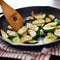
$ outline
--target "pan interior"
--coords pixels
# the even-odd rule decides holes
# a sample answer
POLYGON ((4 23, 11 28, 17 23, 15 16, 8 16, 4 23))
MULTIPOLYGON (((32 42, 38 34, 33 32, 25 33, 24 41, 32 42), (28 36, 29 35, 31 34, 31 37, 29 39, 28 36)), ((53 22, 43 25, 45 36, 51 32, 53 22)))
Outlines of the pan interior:
MULTIPOLYGON (((55 8, 46 6, 41 6, 43 7, 39 6, 35 6, 37 7, 27 7, 19 9, 16 10, 22 15, 24 21, 26 17, 31 15, 31 13, 32 9, 36 14, 37 12, 37 14, 42 12, 48 14, 46 15, 51 14, 52 14, 58 18, 60 19, 60 9, 55 8)), ((9 25, 7 22, 5 17, 3 15, 0 19, 0 29, 3 29, 5 32, 7 29, 8 24, 9 25)))

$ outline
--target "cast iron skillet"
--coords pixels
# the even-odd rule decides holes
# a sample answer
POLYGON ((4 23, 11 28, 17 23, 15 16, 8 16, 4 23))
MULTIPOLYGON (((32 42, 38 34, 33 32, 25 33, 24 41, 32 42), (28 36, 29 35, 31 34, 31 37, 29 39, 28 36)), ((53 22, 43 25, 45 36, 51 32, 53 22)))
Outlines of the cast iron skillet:
MULTIPOLYGON (((42 12, 48 14, 46 15, 51 14, 52 14, 56 16, 56 17, 60 19, 60 9, 54 8, 55 7, 43 6, 34 6, 32 7, 28 7, 17 9, 17 10, 22 16, 25 21, 25 18, 28 16, 30 16, 32 10, 36 13, 41 13, 42 12)), ((22 49, 27 50, 40 50, 44 47, 47 47, 48 48, 52 46, 57 45, 60 41, 60 39, 57 40, 57 41, 47 44, 40 45, 28 44, 22 44, 18 45, 20 44, 15 44, 11 42, 9 42, 0 37, 0 40, 3 40, 4 41, 13 47, 22 49)), ((5 32, 7 29, 8 23, 7 22, 4 16, 3 15, 0 19, 0 29, 3 29, 5 32)))

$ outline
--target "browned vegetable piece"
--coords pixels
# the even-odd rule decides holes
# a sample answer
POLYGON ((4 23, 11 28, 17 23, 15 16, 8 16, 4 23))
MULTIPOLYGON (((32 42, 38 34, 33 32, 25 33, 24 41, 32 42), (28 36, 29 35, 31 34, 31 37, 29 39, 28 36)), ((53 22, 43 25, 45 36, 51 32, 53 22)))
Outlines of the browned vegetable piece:
POLYGON ((29 16, 25 19, 28 20, 33 20, 35 19, 31 16, 29 16))
POLYGON ((24 43, 32 40, 32 37, 28 35, 25 36, 24 35, 21 39, 21 42, 24 43))
POLYGON ((54 15, 50 14, 49 17, 50 18, 53 20, 55 17, 54 15))
POLYGON ((45 13, 35 14, 33 10, 31 13, 31 15, 37 19, 42 19, 46 17, 46 14, 45 13))
POLYGON ((47 23, 51 22, 51 20, 48 16, 46 19, 45 17, 45 22, 47 23))

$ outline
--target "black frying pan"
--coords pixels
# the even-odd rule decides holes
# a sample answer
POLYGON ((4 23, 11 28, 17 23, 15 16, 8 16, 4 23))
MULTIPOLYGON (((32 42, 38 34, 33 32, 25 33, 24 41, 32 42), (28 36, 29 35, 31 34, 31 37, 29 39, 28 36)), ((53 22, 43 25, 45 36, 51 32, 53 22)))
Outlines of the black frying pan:
MULTIPOLYGON (((46 15, 51 14, 52 14, 56 16, 56 17, 60 19, 60 9, 55 8, 47 6, 35 6, 33 7, 28 7, 17 9, 17 10, 22 16, 25 21, 25 18, 30 15, 32 10, 36 13, 41 13, 42 12, 48 14, 46 15)), ((14 47, 17 48, 23 49, 26 50, 40 50, 44 47, 47 47, 48 48, 52 46, 57 45, 60 41, 60 39, 54 42, 47 44, 41 45, 27 44, 22 44, 20 45, 9 42, 0 37, 0 40, 2 40, 14 47)), ((8 24, 4 16, 3 15, 0 19, 0 29, 4 29, 2 30, 6 31, 8 24)))

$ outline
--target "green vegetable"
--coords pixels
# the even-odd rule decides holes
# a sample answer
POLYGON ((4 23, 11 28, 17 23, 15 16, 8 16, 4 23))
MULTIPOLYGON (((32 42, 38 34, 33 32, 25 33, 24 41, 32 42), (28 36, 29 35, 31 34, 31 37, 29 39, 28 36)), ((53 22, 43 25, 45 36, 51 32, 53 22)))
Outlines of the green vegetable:
POLYGON ((52 20, 56 19, 55 18, 55 16, 51 14, 50 13, 49 18, 52 20))
POLYGON ((37 35, 39 35, 40 31, 40 28, 36 31, 37 35))
POLYGON ((28 35, 26 35, 21 38, 21 42, 24 43, 32 40, 32 37, 28 35))
POLYGON ((27 33, 28 28, 25 27, 27 26, 24 26, 18 30, 18 33, 21 35, 25 35, 23 34, 27 33))
POLYGON ((53 33, 47 33, 47 35, 44 39, 44 43, 49 43, 55 41, 57 39, 57 35, 56 37, 53 33))
POLYGON ((21 38, 22 36, 22 35, 18 33, 18 37, 21 38))
POLYGON ((9 29, 7 30, 13 30, 13 29, 9 24, 7 28, 9 29))
POLYGON ((7 34, 11 36, 18 36, 17 32, 9 30, 7 30, 7 34))
POLYGON ((45 34, 43 29, 40 29, 40 35, 42 36, 46 35, 45 34))
POLYGON ((55 16, 51 14, 47 15, 44 13, 39 13, 41 14, 34 13, 33 10, 30 17, 29 15, 26 19, 25 21, 24 19, 24 25, 17 31, 13 31, 13 29, 9 24, 7 28, 7 33, 2 30, 0 30, 0 36, 1 36, 6 40, 8 40, 14 43, 21 44, 27 44, 25 43, 32 44, 37 44, 41 45, 39 44, 49 43, 54 41, 58 39, 59 37, 60 39, 60 20, 56 18, 55 17, 55 16))
POLYGON ((37 35, 36 31, 32 30, 28 30, 28 32, 33 39, 33 40, 37 39, 38 35, 37 35))
POLYGON ((46 19, 45 17, 45 22, 47 23, 51 22, 51 20, 48 16, 46 19))
POLYGON ((35 25, 38 26, 43 26, 45 24, 45 20, 41 19, 40 20, 36 20, 31 23, 35 25))
POLYGON ((53 20, 55 21, 57 25, 60 25, 60 20, 58 19, 53 20))
POLYGON ((39 36, 37 33, 36 36, 32 37, 34 39, 32 40, 37 40, 37 39, 39 36))
POLYGON ((9 40, 8 37, 8 35, 5 31, 1 30, 1 35, 5 40, 9 40))
POLYGON ((54 33, 56 36, 60 37, 60 29, 56 29, 54 33))
POLYGON ((38 14, 34 16, 36 19, 44 19, 46 16, 45 12, 44 14, 38 14))
POLYGON ((12 36, 8 36, 8 39, 12 40, 18 36, 14 36, 10 35, 12 36))
POLYGON ((12 41, 15 43, 22 44, 24 43, 21 43, 21 41, 19 37, 15 37, 12 41))
POLYGON ((56 23, 52 22, 47 24, 42 28, 46 31, 44 32, 53 32, 56 28, 56 23))

